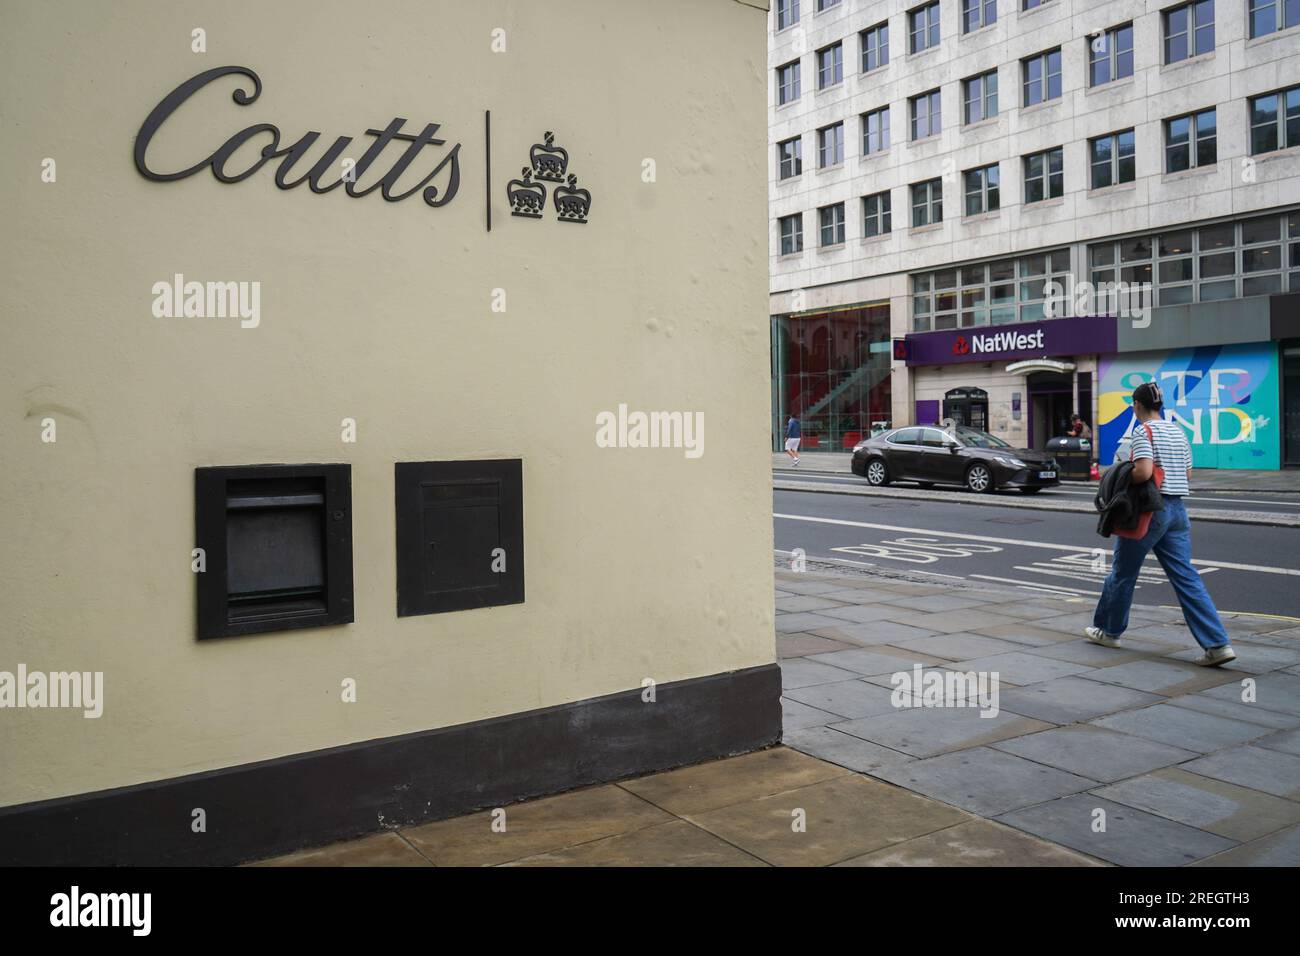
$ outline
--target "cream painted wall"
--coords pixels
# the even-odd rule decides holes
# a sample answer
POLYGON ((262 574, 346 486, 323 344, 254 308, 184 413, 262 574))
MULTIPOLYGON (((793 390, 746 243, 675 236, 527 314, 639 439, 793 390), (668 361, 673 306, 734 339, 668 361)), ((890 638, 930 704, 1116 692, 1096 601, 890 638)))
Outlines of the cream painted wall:
POLYGON ((0 203, 6 218, 0 242, 0 430, 5 466, 0 472, 0 669, 104 671, 106 704, 98 721, 69 710, 0 710, 0 806, 83 792, 500 715, 773 661, 766 216, 766 13, 734 0, 379 1, 340 14, 316 2, 4 2, 0 50, 0 203), (356 623, 203 642, 194 640, 193 468, 212 464, 351 462, 356 623), (356 137, 401 115, 412 133, 431 120, 461 149, 461 193, 445 208, 274 188, 272 163, 241 184, 219 184, 207 170, 174 184, 146 181, 131 164, 134 135, 155 103, 187 77, 229 63, 256 69, 266 86, 254 106, 234 106, 232 79, 218 81, 165 124, 151 157, 160 166, 196 162, 249 123, 272 122, 290 143, 308 130, 356 137), (519 606, 400 619, 395 616, 393 461, 513 457, 524 459, 527 602, 519 606), (503 186, 548 128, 572 152, 571 168, 594 194, 589 226, 510 219, 503 186), (679 450, 597 448, 594 416, 623 402, 635 409, 705 412, 705 455, 691 461, 679 450), (188 279, 262 282, 261 327, 242 330, 234 319, 154 319, 151 286, 180 272, 188 279), (493 115, 493 232, 484 231, 483 110, 493 115), (342 418, 357 419, 358 443, 340 442, 342 418), (340 702, 341 680, 357 680, 358 703, 340 702), (40 442, 43 417, 57 420, 57 443, 40 442), (193 28, 206 29, 208 53, 190 52, 193 28), (490 52, 492 28, 506 29, 507 53, 490 52), (494 288, 507 290, 507 313, 488 310, 494 288), (40 182, 43 158, 57 160, 57 183, 40 182), (641 182, 643 158, 657 161, 657 183, 641 182))

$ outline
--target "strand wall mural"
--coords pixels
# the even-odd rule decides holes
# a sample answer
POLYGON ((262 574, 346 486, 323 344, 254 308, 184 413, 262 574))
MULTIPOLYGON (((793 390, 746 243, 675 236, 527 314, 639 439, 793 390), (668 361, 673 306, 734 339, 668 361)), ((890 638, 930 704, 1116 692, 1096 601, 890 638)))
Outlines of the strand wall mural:
POLYGON ((1128 433, 1134 422, 1130 399, 1133 389, 1144 381, 1156 381, 1165 392, 1165 417, 1178 422, 1186 430, 1192 447, 1194 468, 1275 469, 1280 466, 1280 444, 1277 353, 1275 347, 1268 343, 1257 345, 1231 345, 1131 354, 1099 361, 1098 448, 1101 463, 1110 465, 1121 437, 1128 433))

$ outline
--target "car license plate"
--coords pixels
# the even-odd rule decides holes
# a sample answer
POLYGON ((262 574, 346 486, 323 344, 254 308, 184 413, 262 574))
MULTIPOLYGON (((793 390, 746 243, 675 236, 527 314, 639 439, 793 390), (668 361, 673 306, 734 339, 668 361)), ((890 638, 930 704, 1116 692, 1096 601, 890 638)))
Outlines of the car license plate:
POLYGON ((1052 479, 1056 478, 1056 471, 1042 471, 1037 474, 1040 479, 1052 479))

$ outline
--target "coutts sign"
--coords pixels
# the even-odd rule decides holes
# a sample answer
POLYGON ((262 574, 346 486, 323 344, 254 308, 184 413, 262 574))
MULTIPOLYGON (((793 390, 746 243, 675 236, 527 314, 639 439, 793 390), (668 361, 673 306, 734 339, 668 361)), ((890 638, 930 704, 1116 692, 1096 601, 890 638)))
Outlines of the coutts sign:
POLYGON ((313 193, 327 193, 342 185, 349 196, 358 199, 378 189, 386 201, 398 202, 421 190, 426 204, 436 207, 448 204, 458 191, 460 179, 459 154, 462 144, 456 143, 421 181, 399 193, 396 184, 424 148, 444 146, 446 141, 435 137, 441 124, 427 123, 417 135, 401 132, 407 120, 395 117, 383 130, 367 129, 366 135, 375 137, 348 175, 329 183, 323 182, 329 171, 352 142, 354 137, 338 136, 314 165, 294 178, 290 178, 321 133, 311 130, 293 143, 281 146, 281 129, 269 123, 253 124, 234 134, 216 150, 187 168, 175 171, 160 171, 150 167, 147 155, 150 142, 164 122, 197 91, 219 78, 233 73, 251 81, 252 93, 240 86, 231 96, 237 105, 249 106, 261 96, 262 82, 253 70, 240 66, 226 66, 205 71, 184 82, 165 97, 146 118, 135 140, 134 162, 141 175, 158 182, 183 179, 208 167, 222 183, 237 183, 252 176, 273 159, 281 159, 275 173, 275 185, 282 189, 292 189, 306 182, 313 193), (358 188, 357 182, 393 140, 409 144, 382 178, 365 188, 358 188), (229 166, 232 155, 249 140, 268 133, 271 139, 250 167, 232 171, 229 166), (441 188, 432 181, 446 170, 446 179, 441 188))
MULTIPOLYGON (((151 180, 164 182, 182 179, 208 168, 220 183, 237 183, 254 175, 266 164, 279 159, 273 180, 280 189, 291 189, 306 183, 313 193, 324 194, 342 186, 351 198, 361 198, 377 190, 389 202, 400 202, 419 191, 427 205, 438 208, 450 202, 460 189, 460 142, 442 154, 430 172, 413 185, 401 190, 398 184, 427 147, 445 147, 446 141, 436 137, 441 124, 427 122, 416 135, 403 131, 407 119, 395 117, 382 129, 367 129, 364 134, 375 138, 355 162, 342 155, 353 141, 351 136, 338 136, 313 165, 306 169, 305 155, 322 135, 310 130, 294 142, 283 146, 280 128, 270 123, 253 124, 233 134, 216 150, 184 169, 163 172, 151 166, 147 155, 152 140, 166 120, 198 91, 219 78, 233 74, 246 80, 231 96, 238 106, 249 106, 261 96, 262 82, 253 70, 240 66, 224 66, 200 73, 174 89, 148 114, 135 140, 134 161, 139 173, 151 180), (395 142, 407 145, 381 178, 362 188, 357 182, 377 162, 385 149, 395 142), (253 138, 266 136, 270 138, 247 168, 231 169, 232 157, 253 138), (337 162, 344 168, 335 180, 330 170, 337 162)), ((569 151, 554 143, 554 133, 547 131, 544 143, 533 144, 522 180, 511 180, 505 187, 513 215, 533 219, 542 219, 548 195, 547 183, 553 183, 550 194, 557 222, 586 224, 592 200, 591 192, 579 186, 577 177, 570 169, 569 151)), ((484 157, 489 188, 485 212, 487 229, 491 231, 491 113, 485 110, 484 157)))

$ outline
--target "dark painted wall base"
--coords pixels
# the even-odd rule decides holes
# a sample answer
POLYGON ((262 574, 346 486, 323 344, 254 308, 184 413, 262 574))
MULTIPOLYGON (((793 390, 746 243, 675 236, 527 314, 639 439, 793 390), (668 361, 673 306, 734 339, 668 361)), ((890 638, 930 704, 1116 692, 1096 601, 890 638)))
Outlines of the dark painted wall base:
POLYGON ((639 689, 565 705, 112 790, 0 809, 0 865, 166 865, 229 864, 275 855, 392 826, 422 822, 582 786, 754 750, 778 742, 781 733, 780 670, 775 664, 657 686, 655 703, 643 703, 639 689), (193 809, 206 811, 207 833, 191 832, 193 809))

